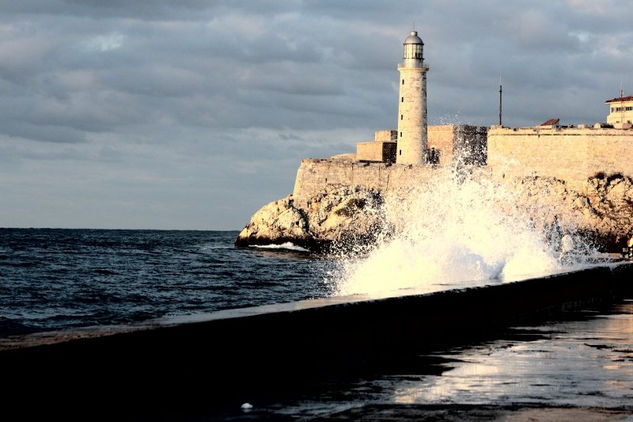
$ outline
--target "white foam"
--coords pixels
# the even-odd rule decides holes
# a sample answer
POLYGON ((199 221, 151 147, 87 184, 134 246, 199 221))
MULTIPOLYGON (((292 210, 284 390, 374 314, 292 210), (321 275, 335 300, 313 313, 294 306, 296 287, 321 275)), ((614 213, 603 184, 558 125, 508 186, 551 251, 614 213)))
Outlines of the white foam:
POLYGON ((296 245, 291 242, 284 242, 286 243, 278 244, 256 245, 249 245, 250 247, 262 249, 281 250, 287 250, 303 252, 310 252, 309 250, 302 247, 296 245))
POLYGON ((569 250, 561 250, 562 231, 550 230, 546 233, 536 227, 548 226, 532 219, 518 204, 514 191, 507 191, 484 178, 459 180, 446 170, 438 170, 436 180, 408 193, 404 199, 387 200, 386 207, 387 218, 398 226, 395 237, 380 243, 365 257, 343 259, 335 291, 342 295, 376 293, 406 289, 433 291, 454 287, 463 287, 530 278, 564 271, 572 266, 577 267, 587 254, 593 253, 576 234, 565 231, 564 249, 573 244, 576 250, 585 249, 570 260, 569 250))

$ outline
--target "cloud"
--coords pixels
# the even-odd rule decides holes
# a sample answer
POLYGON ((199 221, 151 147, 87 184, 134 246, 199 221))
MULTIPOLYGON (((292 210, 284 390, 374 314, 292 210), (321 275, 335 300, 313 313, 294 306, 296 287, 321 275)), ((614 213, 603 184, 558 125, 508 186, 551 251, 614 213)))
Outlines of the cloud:
POLYGON ((76 143, 85 141, 86 137, 83 132, 62 126, 48 125, 41 123, 35 125, 30 123, 21 123, 23 124, 13 126, 8 125, 3 128, 3 132, 10 137, 15 137, 19 141, 20 138, 27 139, 36 139, 42 141, 58 143, 76 143))
POLYGON ((4 30, 5 34, 10 31, 9 37, 13 36, 16 38, 6 38, 0 40, 0 76, 9 80, 15 80, 19 78, 20 73, 28 71, 41 65, 46 57, 51 52, 52 46, 51 41, 41 36, 25 36, 21 37, 12 30, 4 30))
POLYGON ((73 225, 72 209, 55 199, 82 204, 93 210, 94 217, 86 216, 82 224, 101 227, 143 227, 239 228, 258 206, 289 193, 300 158, 354 151, 355 141, 371 139, 373 131, 396 126, 398 64, 403 40, 414 23, 425 43, 425 57, 431 69, 428 76, 429 115, 431 123, 458 122, 486 125, 496 122, 498 78, 504 78, 504 123, 518 126, 539 123, 556 114, 564 123, 593 122, 606 118, 604 99, 617 95, 622 83, 626 92, 633 92, 633 32, 630 26, 633 10, 617 7, 616 1, 540 0, 529 2, 490 0, 471 2, 439 0, 418 1, 354 0, 170 1, 0 0, 0 148, 3 154, 0 170, 0 197, 13 198, 25 208, 56 210, 55 217, 32 213, 32 220, 0 215, 0 226, 16 221, 30 225, 73 225), (165 205, 173 195, 180 203, 178 207, 165 205), (143 209, 153 214, 149 219, 137 217, 143 209), (142 202, 154 204, 149 210, 142 202))
POLYGON ((125 38, 122 34, 116 33, 105 35, 99 35, 92 38, 84 42, 83 46, 86 50, 91 51, 106 52, 120 48, 123 44, 125 38))

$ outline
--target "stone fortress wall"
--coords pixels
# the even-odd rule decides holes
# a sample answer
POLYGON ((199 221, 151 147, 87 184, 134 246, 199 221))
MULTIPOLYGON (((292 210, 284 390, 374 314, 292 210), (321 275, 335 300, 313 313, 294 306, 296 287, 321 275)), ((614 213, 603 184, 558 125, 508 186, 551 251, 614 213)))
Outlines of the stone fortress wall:
POLYGON ((429 180, 436 175, 434 170, 439 166, 484 165, 486 161, 486 127, 461 125, 428 126, 428 142, 431 159, 435 153, 437 160, 430 165, 396 164, 396 131, 390 130, 376 131, 374 141, 361 142, 357 144, 357 153, 337 156, 327 159, 303 159, 297 173, 292 197, 298 205, 305 205, 306 201, 331 188, 346 187, 358 187, 385 192, 410 189, 429 180))
POLYGON ((305 205, 308 200, 331 188, 358 186, 365 189, 372 189, 383 192, 411 189, 417 185, 425 183, 436 175, 435 169, 439 166, 485 165, 486 161, 486 127, 461 125, 428 126, 429 159, 437 158, 428 165, 410 165, 394 164, 396 160, 396 141, 397 132, 393 130, 384 130, 376 131, 374 141, 358 142, 356 155, 346 154, 326 159, 303 159, 297 173, 293 193, 294 201, 300 206, 305 205))
POLYGON ((587 179, 599 173, 614 174, 620 173, 626 176, 633 176, 633 128, 607 128, 600 125, 593 127, 561 127, 552 125, 523 128, 511 128, 492 126, 487 132, 487 147, 488 153, 487 162, 493 177, 500 179, 516 177, 537 176, 554 177, 565 181, 573 189, 583 191, 586 185, 587 179))
POLYGON ((615 128, 599 124, 594 126, 563 127, 556 125, 515 128, 493 126, 489 128, 463 125, 428 126, 429 165, 405 165, 395 164, 395 146, 386 149, 385 145, 393 145, 388 131, 377 131, 375 141, 360 143, 356 155, 350 154, 330 159, 303 159, 298 170, 292 197, 300 204, 331 187, 358 187, 386 192, 399 189, 406 189, 425 183, 434 176, 436 167, 485 166, 492 176, 500 181, 533 176, 553 177, 565 181, 570 188, 583 193, 587 186, 587 180, 599 173, 623 175, 633 177, 633 127, 615 128), (432 161, 435 153, 438 161, 432 161), (368 145, 366 150, 360 144, 368 145))
POLYGON ((307 159, 302 160, 298 170, 292 196, 296 205, 301 208, 306 208, 308 202, 322 193, 332 188, 355 187, 379 191, 384 193, 406 189, 411 189, 417 185, 427 183, 436 173, 432 166, 420 165, 398 165, 389 163, 371 162, 362 162, 343 159, 307 159))

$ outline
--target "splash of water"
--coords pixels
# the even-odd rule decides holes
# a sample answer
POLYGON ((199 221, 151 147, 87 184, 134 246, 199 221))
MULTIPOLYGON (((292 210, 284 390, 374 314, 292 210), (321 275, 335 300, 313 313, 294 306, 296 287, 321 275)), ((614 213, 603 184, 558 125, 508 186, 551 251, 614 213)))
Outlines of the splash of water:
POLYGON ((388 196, 384 205, 386 218, 395 228, 395 235, 385 236, 367 256, 342 259, 339 278, 335 281, 337 294, 378 294, 389 291, 402 293, 403 289, 426 292, 522 279, 567 271, 584 263, 584 258, 595 252, 571 227, 560 229, 551 215, 540 211, 535 219, 534 210, 528 210, 521 204, 519 188, 505 189, 485 177, 466 177, 462 174, 452 173, 450 169, 438 169, 435 181, 410 191, 388 196), (574 255, 573 251, 583 251, 574 255))

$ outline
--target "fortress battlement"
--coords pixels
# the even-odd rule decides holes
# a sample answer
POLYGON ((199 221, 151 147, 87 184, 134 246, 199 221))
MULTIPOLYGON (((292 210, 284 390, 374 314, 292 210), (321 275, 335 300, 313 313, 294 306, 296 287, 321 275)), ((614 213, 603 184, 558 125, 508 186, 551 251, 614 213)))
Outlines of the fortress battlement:
POLYGON ((585 136, 594 137, 597 142, 601 137, 618 136, 631 136, 633 133, 633 126, 629 125, 621 125, 617 127, 600 123, 593 125, 586 125, 582 124, 578 125, 561 126, 557 125, 547 126, 542 125, 538 126, 511 128, 513 127, 502 127, 497 125, 491 126, 488 130, 488 134, 493 133, 498 136, 529 136, 533 135, 548 136, 585 136))

